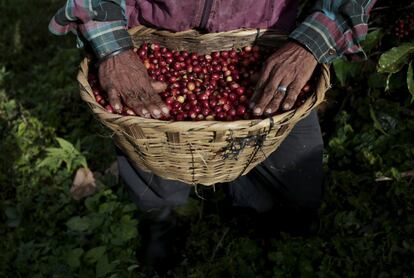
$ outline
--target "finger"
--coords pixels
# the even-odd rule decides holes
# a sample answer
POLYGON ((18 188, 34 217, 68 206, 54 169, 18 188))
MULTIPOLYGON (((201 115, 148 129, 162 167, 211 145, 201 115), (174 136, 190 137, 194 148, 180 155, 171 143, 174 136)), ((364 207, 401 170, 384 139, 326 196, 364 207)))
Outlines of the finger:
POLYGON ((136 99, 131 99, 133 100, 129 100, 128 104, 129 104, 131 109, 138 115, 145 118, 150 118, 151 116, 151 115, 148 110, 144 107, 144 105, 140 100, 136 99))
POLYGON ((269 103, 273 98, 276 92, 272 92, 268 91, 267 92, 263 92, 263 93, 257 104, 254 106, 253 110, 253 114, 257 116, 259 116, 263 114, 264 113, 264 109, 269 103))
POLYGON ((282 109, 286 111, 291 109, 294 105, 300 93, 301 89, 304 86, 306 82, 301 81, 296 79, 294 82, 292 82, 288 88, 287 95, 282 104, 282 109))
POLYGON ((166 107, 160 107, 161 98, 160 97, 154 90, 149 81, 148 84, 144 84, 142 90, 139 94, 143 102, 144 106, 150 113, 153 118, 157 119, 161 117, 163 113, 168 111, 168 108, 166 107), (164 111, 162 111, 163 109, 164 108, 164 111), (166 111, 165 108, 167 109, 166 111))
POLYGON ((134 103, 139 102, 141 106, 138 109, 145 110, 146 113, 141 113, 148 117, 159 118, 161 115, 161 110, 155 106, 151 102, 151 95, 156 95, 153 88, 152 89, 151 82, 147 79, 143 79, 139 84, 131 82, 128 87, 132 90, 129 94, 133 98, 129 101, 134 101, 134 103))
POLYGON ((262 115, 265 111, 265 109, 269 104, 277 92, 277 89, 280 83, 282 78, 279 72, 278 68, 274 68, 272 71, 269 79, 268 82, 264 88, 262 95, 256 106, 254 107, 253 112, 256 115, 262 115))
POLYGON ((251 98, 249 102, 249 108, 252 109, 257 105, 255 104, 259 101, 259 97, 261 96, 262 91, 256 90, 255 91, 251 98))
MULTIPOLYGON (((268 105, 266 106, 265 111, 266 114, 273 114, 277 112, 278 111, 283 100, 289 92, 288 91, 289 86, 292 81, 288 76, 285 76, 279 83, 276 87, 275 91, 277 91, 275 95, 268 105), (283 91, 282 88, 286 88, 286 91, 283 91)), ((273 90, 273 88, 270 89, 273 90)))
POLYGON ((257 82, 256 86, 256 90, 261 90, 267 82, 271 73, 273 70, 275 63, 273 60, 268 60, 265 64, 263 68, 261 74, 260 72, 260 77, 257 82))
POLYGON ((152 80, 151 85, 155 93, 159 93, 164 92, 167 88, 167 84, 163 82, 157 81, 153 81, 152 80))
POLYGON ((151 103, 158 107, 161 111, 164 116, 169 116, 169 109, 166 104, 162 101, 161 97, 157 94, 153 94, 152 96, 151 94, 151 103))
POLYGON ((167 84, 163 82, 155 81, 156 82, 151 82, 151 85, 153 90, 156 94, 153 93, 150 95, 153 103, 159 108, 164 116, 169 116, 169 110, 166 104, 162 101, 161 97, 156 93, 159 93, 164 92, 167 88, 167 84))
MULTIPOLYGON (((281 91, 277 91, 275 95, 271 101, 269 103, 265 109, 265 114, 270 115, 275 113, 278 111, 283 100, 286 96, 287 95, 287 91, 285 92, 281 91)), ((283 86, 287 88, 288 86, 282 84, 286 84, 283 80, 279 86, 283 86)))
POLYGON ((117 90, 116 90, 112 88, 108 90, 108 98, 109 102, 112 107, 117 113, 121 113, 122 109, 122 105, 120 97, 120 95, 117 90))
POLYGON ((150 99, 143 102, 144 108, 147 109, 152 117, 156 119, 160 118, 162 115, 161 109, 156 105, 151 102, 151 99, 150 99))
POLYGON ((257 82, 255 89, 255 91, 250 101, 250 106, 249 104, 250 109, 255 107, 263 92, 263 88, 267 82, 270 74, 273 68, 274 63, 272 62, 266 62, 265 66, 263 68, 261 74, 260 72, 260 77, 257 82))

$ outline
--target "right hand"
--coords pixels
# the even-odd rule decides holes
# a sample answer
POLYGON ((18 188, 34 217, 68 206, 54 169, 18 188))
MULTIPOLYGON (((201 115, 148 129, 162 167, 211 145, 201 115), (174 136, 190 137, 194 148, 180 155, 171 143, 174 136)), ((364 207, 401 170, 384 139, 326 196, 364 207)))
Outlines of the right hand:
POLYGON ((166 89, 166 84, 159 82, 151 82, 145 67, 139 60, 136 54, 133 50, 129 50, 109 58, 101 63, 99 67, 99 78, 101 86, 108 94, 109 102, 115 111, 119 113, 122 111, 122 104, 121 100, 138 115, 147 118, 158 118, 169 115, 169 109, 163 102, 158 94, 166 89))

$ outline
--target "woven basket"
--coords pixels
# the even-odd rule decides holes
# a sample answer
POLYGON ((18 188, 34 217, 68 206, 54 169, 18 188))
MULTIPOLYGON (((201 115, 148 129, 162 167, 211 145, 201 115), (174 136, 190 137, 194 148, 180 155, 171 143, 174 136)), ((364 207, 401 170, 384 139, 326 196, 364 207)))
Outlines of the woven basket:
MULTIPOLYGON (((82 99, 87 103, 99 120, 113 132, 113 137, 117 146, 127 154, 134 167, 151 172, 163 178, 182 181, 188 184, 195 184, 212 185, 217 183, 233 181, 240 176, 246 174, 258 164, 265 160, 280 144, 286 137, 297 122, 308 115, 310 111, 323 101, 325 92, 328 88, 330 83, 329 67, 321 64, 318 74, 316 91, 306 102, 297 109, 265 119, 244 120, 229 122, 214 121, 180 122, 163 121, 143 118, 136 116, 123 116, 109 113, 100 105, 96 102, 91 88, 87 80, 89 60, 85 59, 81 64, 79 73, 77 78, 80 84, 80 91, 82 99)), ((195 31, 190 31, 174 33, 166 31, 161 31, 140 26, 129 30, 137 47, 143 42, 158 42, 162 45, 171 49, 184 50, 201 53, 238 48, 253 44, 274 46, 283 43, 286 37, 276 31, 247 29, 220 33, 202 34, 195 31)))

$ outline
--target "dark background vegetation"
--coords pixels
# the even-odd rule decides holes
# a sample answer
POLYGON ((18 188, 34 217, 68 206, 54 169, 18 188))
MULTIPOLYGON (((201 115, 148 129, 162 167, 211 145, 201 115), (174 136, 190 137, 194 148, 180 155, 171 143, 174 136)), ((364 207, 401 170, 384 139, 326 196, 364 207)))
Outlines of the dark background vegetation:
MULTIPOLYGON (((414 277, 414 189, 413 185, 414 155, 414 124, 412 66, 413 36, 403 39, 396 38, 394 27, 398 19, 414 12, 411 1, 379 1, 372 13, 369 36, 364 46, 369 56, 368 61, 351 63, 339 61, 333 65, 333 87, 328 94, 328 101, 320 110, 326 148, 324 163, 326 172, 325 201, 321 209, 320 229, 314 237, 300 237, 282 233, 264 244, 226 222, 217 204, 223 196, 219 187, 216 194, 206 191, 208 199, 192 198, 187 206, 179 210, 180 235, 186 240, 173 273, 179 277, 414 277), (397 46, 403 47, 383 57, 394 66, 377 73, 378 60, 383 53, 397 46)), ((136 228, 139 224, 135 217, 136 209, 114 176, 107 171, 115 158, 109 134, 96 122, 79 96, 75 76, 83 52, 75 48, 74 36, 58 38, 47 33, 48 20, 64 1, 58 0, 0 0, 0 136, 0 277, 128 277, 141 277, 142 265, 134 253, 141 243, 136 228), (74 173, 84 157, 98 180, 99 192, 81 201, 73 201, 69 192, 74 173), (53 164, 44 162, 50 147, 58 147, 62 155, 53 164), (63 138, 74 145, 60 146, 55 138, 63 138), (79 152, 70 150, 74 146, 79 152)), ((310 1, 303 1, 303 14, 310 10, 310 1)))

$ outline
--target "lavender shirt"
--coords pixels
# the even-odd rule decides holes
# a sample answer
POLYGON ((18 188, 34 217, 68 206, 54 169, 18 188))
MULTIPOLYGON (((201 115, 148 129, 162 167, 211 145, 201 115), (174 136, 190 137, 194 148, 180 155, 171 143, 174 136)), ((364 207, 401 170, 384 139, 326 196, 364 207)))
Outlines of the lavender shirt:
POLYGON ((298 0, 282 0, 278 1, 272 0, 198 0, 190 1, 168 0, 126 0, 126 12, 129 28, 140 24, 147 25, 174 31, 181 31, 199 27, 204 29, 209 32, 218 32, 232 30, 242 28, 272 28, 279 29, 288 33, 295 27, 295 21, 298 10, 298 0), (205 15, 203 23, 203 14, 205 15))

